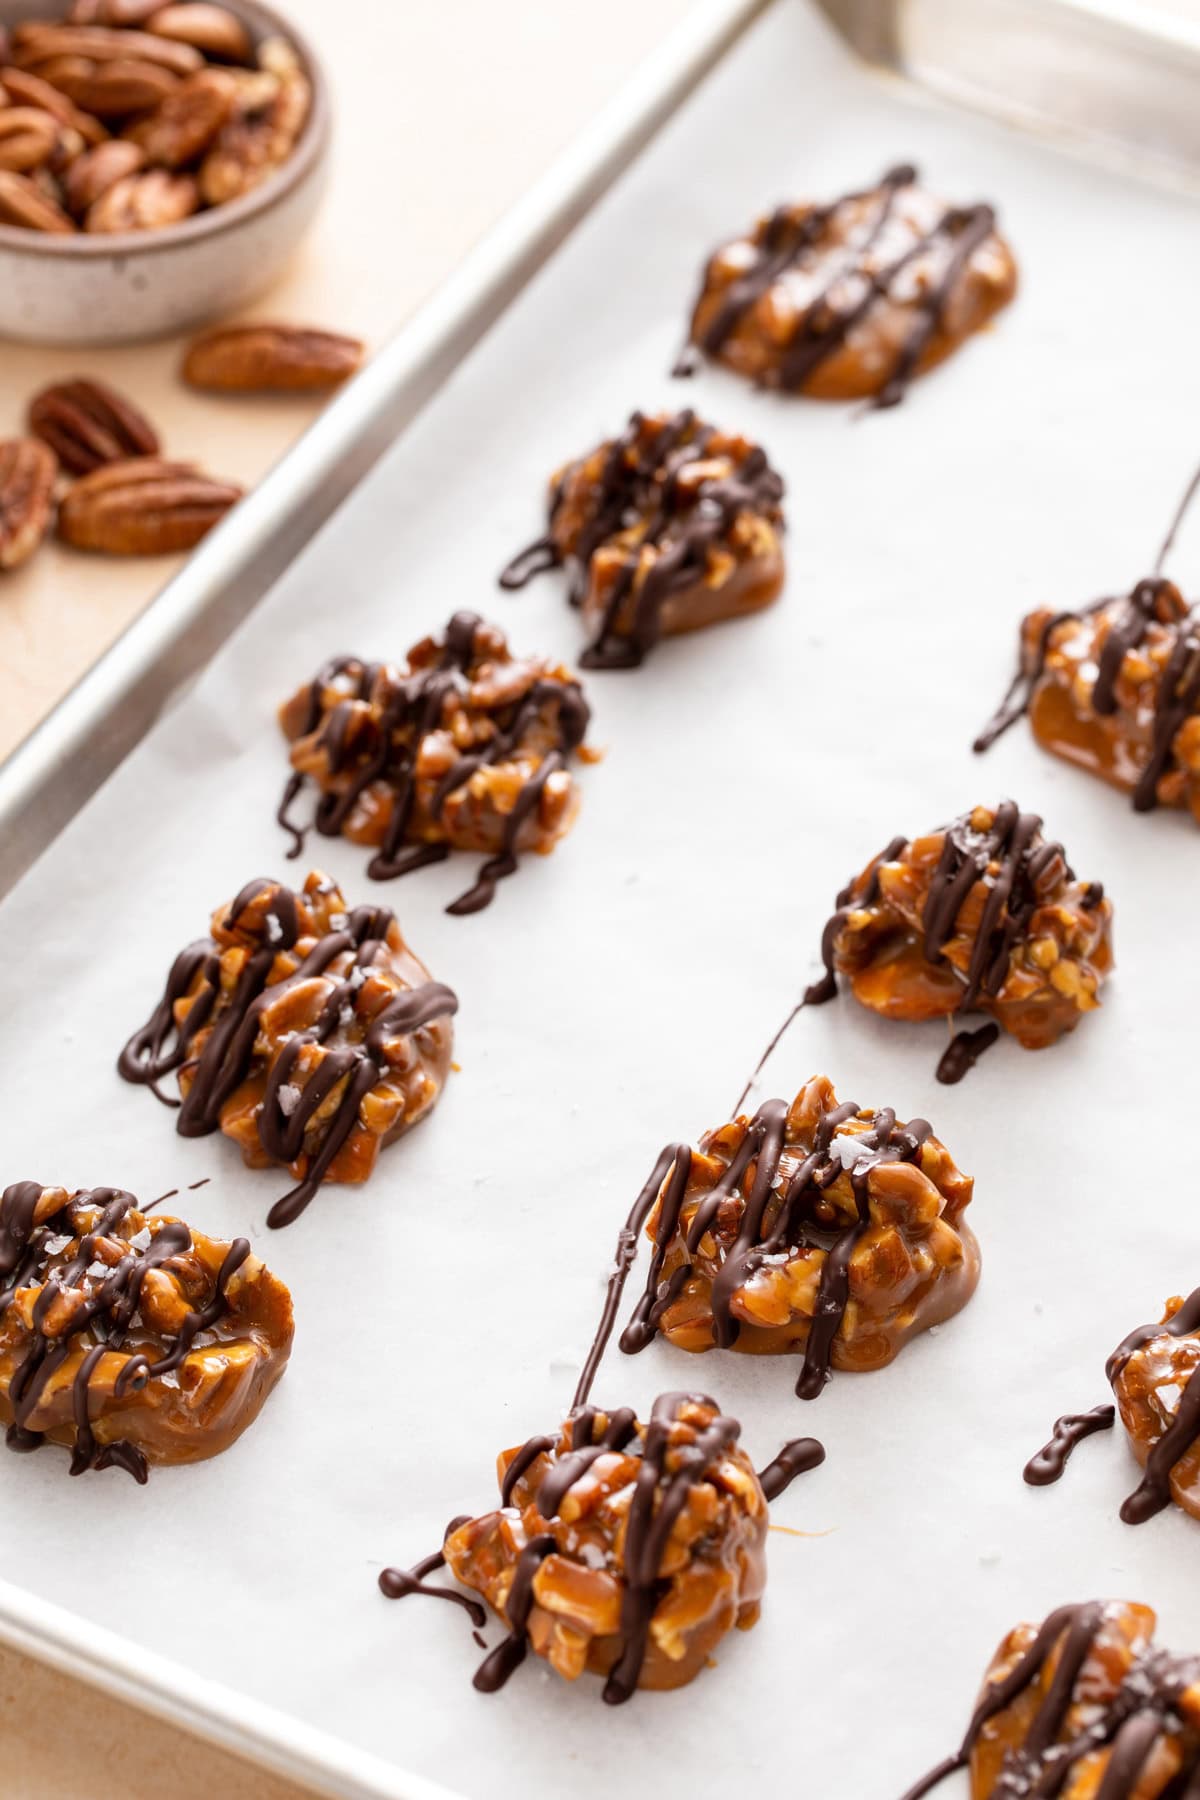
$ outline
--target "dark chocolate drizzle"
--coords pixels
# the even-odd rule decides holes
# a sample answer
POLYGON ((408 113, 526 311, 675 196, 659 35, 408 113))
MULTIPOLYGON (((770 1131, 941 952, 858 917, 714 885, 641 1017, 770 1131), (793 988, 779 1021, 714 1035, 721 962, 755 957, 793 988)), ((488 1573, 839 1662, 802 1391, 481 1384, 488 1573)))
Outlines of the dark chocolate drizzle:
POLYGON ((72 1383, 72 1401, 76 1434, 70 1469, 71 1476, 116 1465, 144 1484, 148 1471, 144 1454, 124 1439, 101 1447, 95 1439, 90 1416, 90 1385, 97 1365, 109 1353, 127 1356, 114 1388, 118 1396, 181 1367, 201 1333, 210 1329, 226 1311, 228 1283, 250 1254, 248 1240, 238 1239, 230 1246, 217 1276, 212 1299, 203 1309, 188 1311, 173 1341, 156 1360, 126 1341, 148 1272, 191 1250, 191 1231, 181 1220, 163 1223, 143 1250, 127 1243, 122 1258, 101 1277, 91 1276, 98 1241, 116 1231, 137 1202, 129 1192, 105 1187, 83 1192, 35 1227, 34 1219, 43 1191, 40 1183, 24 1182, 11 1185, 0 1195, 0 1316, 12 1305, 19 1290, 40 1282, 42 1289, 32 1311, 33 1340, 12 1375, 9 1397, 14 1416, 5 1436, 9 1449, 20 1452, 34 1451, 46 1441, 45 1434, 28 1428, 46 1385, 69 1357, 91 1339, 72 1383), (75 1254, 59 1268, 51 1270, 52 1245, 57 1238, 77 1236, 69 1209, 94 1205, 99 1215, 91 1231, 81 1237, 75 1254), (87 1290, 72 1306, 69 1332, 57 1338, 44 1329, 51 1309, 67 1290, 87 1290))
MULTIPOLYGON (((608 1415, 602 1431, 600 1410, 583 1402, 571 1414, 571 1449, 553 1462, 539 1483, 535 1507, 544 1520, 555 1519, 568 1493, 600 1457, 615 1450, 640 1459, 622 1549, 624 1588, 619 1629, 620 1649, 602 1694, 607 1704, 623 1704, 635 1691, 647 1648, 650 1625, 661 1593, 660 1570, 670 1534, 694 1484, 736 1444, 741 1426, 719 1412, 691 1444, 671 1444, 671 1430, 684 1407, 696 1403, 717 1409, 709 1397, 674 1391, 656 1399, 644 1437, 639 1437, 634 1411, 626 1407, 608 1415), (668 1454, 673 1448, 675 1468, 667 1469, 668 1454)), ((528 1621, 534 1602, 534 1581, 541 1562, 560 1548, 551 1533, 531 1537, 520 1552, 505 1609, 509 1633, 490 1652, 473 1676, 477 1691, 497 1692, 527 1657, 528 1621)), ((419 1593, 462 1605, 479 1625, 484 1609, 454 1589, 427 1584, 426 1577, 446 1561, 441 1551, 421 1561, 408 1571, 386 1569, 378 1579, 382 1592, 391 1599, 419 1593)), ((501 1486, 501 1506, 509 1507, 516 1484, 557 1440, 541 1436, 530 1439, 512 1458, 501 1486)), ((800 1440, 786 1447, 771 1469, 778 1470, 776 1492, 798 1473, 822 1460, 823 1452, 814 1440, 800 1440)), ((456 1518, 447 1528, 446 1537, 466 1520, 456 1518)))
POLYGON ((812 1437, 803 1437, 787 1442, 773 1461, 759 1473, 759 1480, 768 1502, 772 1502, 784 1493, 797 1477, 820 1466, 826 1460, 826 1452, 822 1442, 812 1437))
POLYGON ((245 1078, 252 1062, 261 1012, 291 985, 325 973, 339 954, 354 952, 350 971, 333 987, 315 1024, 292 1035, 271 1064, 256 1123, 262 1148, 271 1159, 287 1165, 302 1155, 308 1125, 339 1081, 346 1084, 304 1178, 271 1207, 267 1224, 277 1228, 293 1223, 309 1204, 355 1124, 362 1101, 388 1070, 384 1044, 457 1012, 457 996, 445 985, 431 981, 396 995, 374 1018, 363 1042, 334 1047, 299 1090, 289 1080, 307 1045, 324 1043, 337 1027, 343 1007, 353 1006, 357 988, 384 946, 395 915, 385 907, 359 907, 348 913, 344 927, 321 937, 288 980, 267 986, 277 954, 293 949, 301 933, 295 894, 261 878, 245 885, 230 907, 227 924, 235 927, 248 907, 267 891, 273 896, 257 930, 260 946, 249 955, 226 1007, 193 1065, 190 1046, 211 1018, 220 989, 220 956, 211 940, 198 940, 176 956, 162 997, 147 1023, 126 1043, 117 1065, 123 1079, 150 1087, 160 1100, 179 1109, 177 1132, 193 1138, 219 1129, 221 1108, 245 1078), (187 1063, 194 1067, 192 1084, 182 1104, 164 1097, 157 1083, 187 1063), (200 973, 204 982, 180 1025, 173 1010, 200 973), (281 1091, 287 1087, 292 1105, 286 1110, 281 1091))
MULTIPOLYGON (((930 230, 895 260, 870 276, 862 269, 862 258, 875 246, 893 213, 898 195, 919 179, 913 165, 901 165, 885 173, 877 188, 850 194, 831 204, 814 206, 797 218, 792 208, 780 206, 764 226, 753 265, 727 289, 722 304, 698 341, 702 352, 717 358, 744 316, 788 269, 804 262, 842 206, 878 194, 878 207, 865 235, 846 245, 806 308, 770 382, 787 391, 799 391, 818 367, 844 345, 851 331, 889 291, 902 272, 940 241, 949 240, 952 249, 940 278, 920 294, 916 316, 886 382, 870 403, 880 410, 900 403, 969 259, 996 227, 991 206, 947 207, 930 230), (831 298, 838 287, 857 276, 862 290, 848 307, 838 308, 831 298)), ((691 372, 683 358, 675 373, 691 372)))
POLYGON ((1200 1747, 1182 1730, 1176 1709, 1181 1693, 1200 1677, 1200 1659, 1175 1657, 1153 1647, 1136 1656, 1116 1695, 1101 1708, 1088 1709, 1098 1715, 1071 1740, 1058 1742, 1080 1677, 1105 1621, 1104 1603, 1062 1606, 1047 1617, 1033 1641, 1005 1677, 986 1684, 959 1749, 906 1791, 901 1800, 922 1800, 952 1774, 967 1767, 985 1726, 1035 1683, 1057 1646, 1060 1650, 1054 1671, 1019 1749, 1008 1753, 991 1792, 994 1800, 1021 1800, 1021 1796, 1055 1796, 1064 1793, 1073 1770, 1088 1756, 1106 1748, 1111 1752, 1096 1800, 1134 1800, 1140 1776, 1161 1733, 1176 1728, 1182 1763, 1168 1791, 1179 1800, 1195 1800, 1200 1791, 1200 1747))
MULTIPOLYGON (((770 1255, 806 1245, 827 1250, 796 1392, 801 1398, 815 1399, 830 1376, 833 1345, 849 1298, 849 1264, 855 1245, 870 1223, 868 1176, 883 1162, 916 1161, 932 1127, 920 1118, 900 1128, 891 1109, 877 1111, 874 1126, 853 1140, 862 1150, 849 1171, 858 1214, 852 1224, 831 1227, 821 1197, 846 1167, 832 1148, 837 1127, 859 1114, 857 1103, 847 1102, 825 1114, 818 1125, 814 1147, 789 1180, 773 1222, 767 1226, 767 1210, 777 1195, 788 1107, 783 1100, 768 1100, 757 1110, 728 1168, 698 1205, 687 1235, 687 1251, 693 1254, 753 1162, 755 1174, 745 1199, 737 1234, 712 1285, 713 1340, 721 1348, 735 1345, 740 1327, 731 1307, 735 1293, 770 1255)), ((685 1261, 664 1282, 662 1272, 668 1250, 677 1236, 691 1169, 692 1152, 685 1143, 664 1149, 621 1230, 602 1317, 586 1361, 575 1403, 586 1393, 608 1343, 640 1236, 661 1192, 661 1204, 645 1288, 619 1341, 622 1351, 634 1355, 651 1344, 663 1317, 691 1276, 694 1265, 685 1261)))
MULTIPOLYGON (((679 478, 688 465, 704 460, 715 431, 686 409, 663 422, 646 447, 639 445, 646 417, 635 411, 621 434, 608 446, 593 512, 580 531, 578 544, 568 563, 570 603, 580 607, 586 592, 590 560, 599 547, 635 522, 645 521, 645 530, 631 549, 611 593, 599 631, 579 661, 587 669, 624 669, 638 666, 660 640, 663 609, 670 596, 703 578, 710 547, 723 538, 740 512, 771 512, 783 498, 784 484, 760 447, 751 447, 734 473, 683 490, 679 478), (617 624, 637 575, 642 547, 653 546, 658 554, 642 583, 630 629, 618 631, 617 624)), ((547 533, 516 555, 499 576, 500 585, 510 591, 523 587, 533 576, 564 563, 552 533, 567 479, 564 475, 551 491, 547 533)))
POLYGON ((1028 1461, 1023 1472, 1025 1483, 1034 1486, 1052 1485, 1061 1478, 1076 1447, 1090 1436, 1112 1429, 1115 1422, 1115 1408, 1108 1404, 1097 1406, 1084 1413, 1063 1415, 1055 1421, 1050 1440, 1028 1461))
MULTIPOLYGON (((368 864, 368 876, 379 881, 396 878, 449 857, 448 843, 404 843, 416 800, 416 769, 421 740, 440 725, 447 699, 467 686, 479 616, 463 610, 449 619, 439 664, 399 677, 382 665, 343 655, 322 665, 309 689, 308 711, 300 736, 316 733, 332 777, 350 771, 345 788, 320 794, 312 822, 322 836, 339 837, 365 790, 382 780, 396 791, 383 843, 368 864), (369 701, 383 681, 389 684, 374 751, 356 767, 350 766, 349 729, 355 703, 369 701), (342 676, 352 683, 346 697, 322 716, 323 692, 342 676), (410 732, 411 742, 398 742, 400 732, 410 732)), ((546 782, 582 743, 591 714, 579 683, 545 679, 537 681, 489 742, 456 760, 441 782, 434 802, 437 810, 482 767, 495 765, 509 758, 547 706, 557 707, 558 746, 548 751, 520 791, 506 822, 501 850, 483 864, 476 883, 445 910, 460 916, 480 911, 492 901, 498 883, 518 868, 516 844, 522 826, 538 804, 546 782)), ((300 856, 308 828, 295 825, 289 812, 310 778, 297 771, 288 781, 275 817, 294 840, 289 858, 300 856)))

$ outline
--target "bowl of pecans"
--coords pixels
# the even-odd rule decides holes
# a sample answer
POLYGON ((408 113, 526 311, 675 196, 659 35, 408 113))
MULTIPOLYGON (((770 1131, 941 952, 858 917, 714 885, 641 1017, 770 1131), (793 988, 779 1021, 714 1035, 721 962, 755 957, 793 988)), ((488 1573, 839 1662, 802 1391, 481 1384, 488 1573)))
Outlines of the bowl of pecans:
POLYGON ((312 220, 328 163, 330 104, 320 64, 284 18, 258 0, 0 0, 0 336, 48 344, 115 344, 185 329, 238 308, 268 287, 312 220))

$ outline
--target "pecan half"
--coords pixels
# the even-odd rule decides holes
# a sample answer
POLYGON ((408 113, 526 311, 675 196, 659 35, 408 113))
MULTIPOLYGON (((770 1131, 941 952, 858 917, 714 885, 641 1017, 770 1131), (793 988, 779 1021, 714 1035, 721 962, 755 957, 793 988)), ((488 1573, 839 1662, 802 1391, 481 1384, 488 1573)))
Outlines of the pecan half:
POLYGON ((51 447, 63 468, 77 475, 87 474, 102 465, 142 456, 157 456, 160 447, 158 435, 143 414, 120 394, 99 381, 81 378, 48 386, 34 398, 29 407, 28 421, 31 432, 51 447))
POLYGON ((197 184, 192 176, 154 169, 120 178, 104 191, 88 210, 84 223, 85 230, 90 233, 151 231, 176 223, 195 212, 199 203, 197 184))
POLYGON ((26 562, 43 540, 49 524, 57 466, 54 455, 48 447, 33 437, 0 441, 0 570, 12 570, 26 562))
POLYGON ((191 466, 147 457, 107 464, 75 482, 61 501, 58 523, 59 536, 74 547, 118 555, 158 554, 192 548, 243 495, 240 487, 211 478, 191 466))
POLYGON ((145 154, 139 146, 123 138, 113 138, 94 146, 75 158, 64 173, 63 180, 68 205, 75 214, 83 215, 119 181, 138 172, 145 166, 145 154))
POLYGON ((248 76, 242 85, 240 100, 202 164, 199 179, 203 199, 212 206, 240 197, 266 180, 290 156, 307 119, 311 103, 311 86, 292 47, 281 39, 269 39, 259 47, 260 71, 248 76))
POLYGON ((81 110, 57 88, 28 70, 5 66, 0 69, 0 86, 13 106, 26 106, 38 108, 79 134, 85 144, 93 145, 104 141, 109 134, 99 119, 81 110))
POLYGON ((147 33, 81 26, 61 26, 29 22, 17 26, 12 35, 12 56, 17 67, 36 74, 66 95, 74 104, 103 119, 151 110, 183 79, 203 66, 203 59, 191 46, 174 43, 147 33))
POLYGON ((360 367, 365 347, 359 339, 322 330, 278 323, 255 322, 243 325, 218 327, 197 337, 188 348, 182 368, 183 379, 196 388, 230 392, 300 392, 321 391, 337 386, 360 367))
POLYGON ((239 18, 225 7, 202 0, 181 0, 181 3, 162 6, 145 19, 147 29, 152 33, 193 46, 208 56, 243 64, 252 60, 253 47, 249 32, 239 18))
POLYGON ((34 181, 25 175, 0 169, 0 223, 51 233, 64 234, 76 231, 75 223, 59 204, 34 181))
POLYGON ((61 128, 58 121, 48 112, 33 107, 10 105, 0 109, 0 169, 21 172, 28 172, 45 164, 54 153, 61 128))
POLYGON ((185 80, 166 96, 156 110, 129 127, 125 137, 142 149, 148 162, 177 170, 191 162, 205 151, 232 112, 237 98, 237 83, 227 72, 217 69, 205 69, 185 80))
POLYGON ((67 23, 77 25, 96 25, 121 28, 140 27, 159 7, 161 0, 75 0, 67 14, 67 23))

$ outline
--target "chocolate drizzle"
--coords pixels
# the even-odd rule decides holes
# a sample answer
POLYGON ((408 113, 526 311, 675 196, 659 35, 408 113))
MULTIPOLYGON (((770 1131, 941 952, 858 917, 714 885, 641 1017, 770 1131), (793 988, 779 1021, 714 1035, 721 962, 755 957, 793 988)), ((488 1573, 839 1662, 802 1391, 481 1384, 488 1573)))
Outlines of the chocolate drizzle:
MULTIPOLYGON (((916 168, 906 164, 888 170, 876 188, 851 194, 832 204, 813 206, 799 214, 790 207, 778 208, 762 228, 753 264, 726 290, 719 308, 697 341, 703 353, 717 358, 745 316, 790 268, 803 267, 842 207, 878 196, 877 208, 865 234, 852 239, 831 261, 830 271, 806 305, 770 383, 790 392, 800 391, 819 366, 842 347, 855 328, 909 266, 943 242, 951 248, 940 277, 927 285, 914 300, 917 315, 902 344, 889 376, 870 404, 882 410, 900 403, 942 319, 945 307, 972 255, 995 229, 995 215, 991 206, 947 207, 929 230, 900 255, 874 273, 867 273, 862 262, 878 242, 894 213, 899 194, 918 180, 916 168), (833 295, 848 284, 857 284, 851 304, 838 307, 833 295)), ((685 361, 675 372, 691 372, 685 361)))
MULTIPOLYGON (((822 1115, 811 1150, 779 1193, 788 1107, 782 1100, 769 1100, 758 1109, 727 1169, 700 1201, 687 1232, 686 1249, 693 1256, 754 1163, 754 1175, 743 1205, 735 1241, 727 1250, 711 1291, 714 1344, 725 1349, 735 1345, 740 1327, 731 1309, 734 1296, 769 1256, 804 1246, 826 1251, 796 1393, 808 1400, 819 1395, 830 1375, 833 1345, 849 1298, 849 1265, 856 1243, 870 1223, 868 1181, 871 1170, 886 1162, 917 1160, 932 1127, 920 1118, 900 1128, 890 1108, 876 1112, 874 1125, 851 1141, 856 1154, 849 1171, 856 1207, 854 1222, 830 1229, 820 1198, 847 1167, 833 1147, 837 1127, 860 1114, 857 1104, 849 1101, 822 1115), (768 1225, 769 1207, 780 1202, 768 1225)), ((645 1350, 694 1271, 686 1259, 665 1281, 662 1273, 669 1248, 679 1233, 693 1155, 685 1143, 664 1149, 621 1230, 603 1313, 575 1400, 585 1393, 607 1345, 642 1231, 657 1201, 659 1212, 645 1288, 619 1341, 627 1355, 645 1350)))
POLYGON ((345 1083, 303 1179, 271 1208, 267 1224, 278 1228, 292 1223, 306 1209, 355 1125, 362 1102, 388 1070, 385 1045, 457 1012, 457 996, 445 985, 431 981, 396 995, 374 1017, 362 1042, 332 1046, 302 1087, 291 1082, 308 1045, 326 1045, 386 942, 395 915, 384 907, 360 907, 347 914, 344 926, 321 937, 287 980, 268 985, 277 955, 294 948, 301 933, 296 898, 291 891, 264 879, 247 883, 231 905, 227 925, 234 929, 252 903, 269 893, 270 901, 253 933, 259 941, 242 968, 238 980, 197 1059, 191 1056, 193 1041, 212 1018, 220 990, 220 955, 211 940, 196 941, 176 956, 162 998, 147 1022, 125 1045, 117 1065, 124 1080, 148 1086, 167 1105, 179 1105, 178 1132, 193 1138, 218 1130, 222 1108, 247 1076, 255 1051, 261 1013, 290 987, 326 973, 339 955, 354 952, 349 972, 333 986, 315 1023, 292 1034, 271 1063, 256 1121, 263 1152, 278 1163, 293 1163, 304 1153, 307 1130, 338 1084, 345 1083), (165 1076, 186 1066, 192 1070, 191 1085, 181 1104, 165 1098, 157 1085, 165 1076), (181 1023, 176 1022, 174 1006, 187 995, 198 975, 204 981, 181 1023))
POLYGON ((1083 1670, 1103 1629, 1107 1609, 1101 1601, 1061 1607, 1047 1617, 1032 1642, 1005 1676, 986 1684, 959 1749, 906 1792, 901 1800, 922 1800, 952 1774, 966 1768, 987 1724, 1033 1686, 1058 1651, 1051 1675, 1019 1749, 1009 1752, 990 1791, 994 1800, 1020 1800, 1020 1796, 1057 1796, 1067 1791, 1072 1773, 1085 1759, 1107 1748, 1108 1760, 1095 1800, 1132 1800, 1141 1791, 1139 1779, 1160 1736, 1174 1727, 1181 1760, 1169 1793, 1191 1800, 1200 1792, 1200 1746, 1181 1733, 1177 1707, 1182 1692, 1200 1677, 1200 1661, 1149 1648, 1136 1655, 1115 1696, 1102 1706, 1087 1705, 1091 1720, 1067 1742, 1059 1741, 1083 1670))
MULTIPOLYGON (((382 844, 367 866, 371 879, 389 880, 450 857, 449 843, 405 843, 417 802, 417 766, 422 741, 441 726, 447 702, 466 691, 480 617, 464 610, 449 619, 438 664, 403 676, 381 664, 342 655, 322 665, 310 687, 306 714, 298 736, 316 735, 316 748, 324 753, 330 778, 346 777, 345 783, 320 795, 312 822, 322 836, 340 836, 367 789, 382 781, 395 790, 382 844), (372 751, 358 761, 349 730, 358 705, 369 700, 382 706, 372 751), (347 679, 346 696, 325 712, 323 694, 333 684, 347 679)), ((433 813, 440 814, 450 796, 466 785, 479 768, 496 766, 514 756, 530 729, 553 709, 559 743, 540 759, 536 772, 524 783, 505 822, 501 850, 484 864, 475 885, 445 910, 459 916, 480 911, 492 901, 498 882, 517 869, 517 844, 521 828, 538 805, 546 783, 583 741, 591 713, 578 683, 544 678, 537 680, 488 742, 457 758, 439 784, 433 802, 433 813)), ((295 825, 289 812, 309 778, 299 771, 290 777, 275 817, 293 839, 291 859, 301 854, 307 829, 295 825)))
POLYGON ((693 411, 684 410, 662 422, 644 444, 645 415, 634 411, 624 431, 608 445, 591 514, 581 525, 572 554, 565 560, 555 538, 555 525, 572 468, 557 481, 550 496, 548 533, 518 553, 499 576, 500 585, 510 591, 524 586, 535 575, 568 562, 570 604, 581 607, 587 590, 591 560, 596 551, 635 524, 642 526, 611 589, 599 631, 579 661, 587 669, 623 669, 638 666, 661 637, 663 608, 673 594, 704 580, 710 548, 722 542, 738 514, 772 512, 783 498, 784 484, 760 447, 750 447, 733 473, 689 484, 684 471, 707 457, 715 428, 698 421, 693 411), (646 546, 656 554, 642 575, 629 625, 617 625, 635 587, 646 546))
POLYGON ((1115 1422, 1115 1408, 1108 1404, 1097 1406, 1084 1413, 1064 1415, 1055 1421, 1050 1440, 1026 1464, 1023 1474, 1026 1483, 1033 1486, 1051 1485, 1061 1478, 1076 1447, 1090 1436, 1112 1429, 1115 1422))
POLYGON ((817 1468, 825 1461, 826 1452, 822 1443, 813 1437, 803 1437, 787 1442, 773 1461, 759 1473, 759 1480, 768 1502, 772 1502, 784 1492, 798 1476, 817 1468))
POLYGON ((98 1242, 114 1233, 137 1204, 131 1193, 106 1187, 79 1193, 54 1214, 34 1223, 44 1189, 38 1183, 22 1182, 0 1193, 0 1316, 13 1304, 20 1289, 40 1284, 41 1290, 32 1310, 32 1341, 13 1372, 8 1397, 14 1416, 5 1436, 9 1448, 22 1453, 38 1449, 47 1438, 29 1426, 48 1383, 70 1357, 83 1350, 71 1387, 75 1434, 70 1475, 118 1465, 142 1484, 148 1478, 144 1453, 126 1440, 99 1446, 90 1418, 90 1386, 97 1366, 107 1354, 126 1357, 113 1389, 118 1397, 182 1366, 200 1334, 213 1326, 227 1310, 227 1285, 251 1252, 246 1239, 231 1244, 215 1282, 212 1299, 204 1308, 187 1312, 171 1345, 155 1360, 127 1340, 147 1274, 192 1249, 191 1230, 179 1220, 162 1223, 142 1249, 127 1241, 119 1262, 98 1268, 98 1242), (93 1206, 99 1215, 70 1258, 56 1268, 51 1263, 61 1241, 77 1237, 73 1212, 93 1206), (68 1306, 68 1329, 56 1336, 48 1327, 52 1313, 60 1305, 68 1306))

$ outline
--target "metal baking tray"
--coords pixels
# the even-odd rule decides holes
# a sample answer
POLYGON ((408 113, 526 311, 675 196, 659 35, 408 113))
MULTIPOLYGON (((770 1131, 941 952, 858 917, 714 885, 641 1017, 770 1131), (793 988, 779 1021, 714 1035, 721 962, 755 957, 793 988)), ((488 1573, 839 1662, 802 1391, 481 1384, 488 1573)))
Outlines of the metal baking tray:
MULTIPOLYGON (((177 578, 0 771, 0 894, 14 887, 258 603, 394 441, 438 395, 472 349, 595 203, 759 15, 801 5, 802 0, 711 0, 515 213, 474 253, 434 302, 379 355, 263 484, 200 549, 177 578)), ((1052 0, 824 0, 823 8, 846 38, 890 80, 909 79, 1015 124, 1033 125, 1074 149, 1179 185, 1195 186, 1200 172, 1200 135, 1194 98, 1200 90, 1200 37, 1188 26, 1157 19, 1147 11, 1052 0)), ((330 1795, 433 1800, 447 1791, 383 1758, 196 1672, 7 1581, 0 1581, 0 1639, 330 1795)), ((382 1552, 403 1555, 403 1519, 382 1552)), ((422 1621, 395 1619, 395 1632, 421 1632, 422 1621)))

